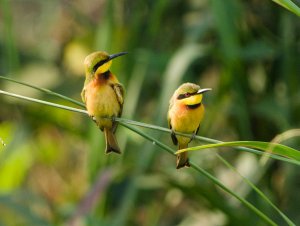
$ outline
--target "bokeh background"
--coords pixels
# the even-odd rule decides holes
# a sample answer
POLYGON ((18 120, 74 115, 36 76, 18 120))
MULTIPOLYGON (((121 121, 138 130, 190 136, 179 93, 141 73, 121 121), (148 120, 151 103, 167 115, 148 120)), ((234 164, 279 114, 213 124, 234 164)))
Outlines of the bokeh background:
MULTIPOLYGON (((83 61, 85 56, 96 50, 105 50, 110 53, 125 51, 130 53, 114 61, 112 70, 127 89, 123 117, 151 124, 167 127, 166 115, 169 99, 179 84, 189 81, 214 90, 203 97, 207 110, 199 135, 225 141, 240 140, 270 141, 283 132, 299 127, 300 119, 300 22, 299 18, 270 0, 186 0, 157 0, 153 1, 107 0, 44 1, 38 0, 0 0, 0 74, 80 100, 80 94, 84 80, 83 61)), ((80 114, 1 95, 0 100, 0 136, 7 146, 0 145, 0 226, 23 225, 183 225, 208 225, 265 225, 256 215, 200 174, 191 169, 176 170, 174 157, 138 135, 120 126, 116 134, 123 151, 122 155, 105 155, 103 135, 89 118, 80 114)), ((279 161, 264 160, 252 154, 226 149, 191 153, 191 159, 218 178, 236 193, 244 197, 280 225, 284 225, 279 215, 243 182, 238 174, 227 168, 216 156, 217 151, 241 173, 253 182, 285 213, 296 223, 300 224, 299 167, 279 161)), ((0 89, 69 106, 77 107, 66 101, 14 83, 0 80, 0 89)), ((175 149, 168 134, 157 131, 141 129, 147 133, 175 149)), ((284 143, 299 150, 299 132, 293 129, 284 143)), ((193 141, 191 145, 201 145, 199 141, 193 141)))

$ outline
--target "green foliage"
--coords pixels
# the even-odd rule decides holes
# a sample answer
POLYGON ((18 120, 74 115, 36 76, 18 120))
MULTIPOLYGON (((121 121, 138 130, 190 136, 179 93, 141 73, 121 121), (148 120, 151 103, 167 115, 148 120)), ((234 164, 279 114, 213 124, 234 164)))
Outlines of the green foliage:
POLYGON ((210 148, 227 147, 238 147, 236 146, 248 147, 258 149, 264 151, 264 152, 279 155, 288 158, 296 160, 300 163, 300 152, 297 150, 281 144, 276 143, 272 143, 255 141, 234 141, 230 142, 223 142, 215 144, 212 144, 197 146, 185 149, 182 149, 176 152, 176 154, 182 153, 188 151, 202 150, 210 148))
MULTIPOLYGON (((300 122, 299 82, 299 18, 271 1, 166 1, 162 0, 150 1, 75 1, 15 1, 0 0, 0 46, 0 72, 5 78, 0 81, 0 102, 0 137, 6 145, 0 144, 0 225, 70 225, 74 224, 91 225, 232 225, 299 224, 298 204, 300 200, 298 180, 299 172, 296 160, 286 158, 273 152, 267 162, 262 162, 260 157, 247 153, 265 154, 257 149, 235 147, 239 152, 221 152, 223 160, 212 150, 205 152, 190 152, 193 169, 175 170, 175 149, 170 140, 166 119, 169 98, 179 84, 188 81, 198 83, 203 87, 212 87, 213 91, 205 100, 206 114, 198 136, 189 146, 199 146, 199 142, 214 143, 219 141, 248 140, 269 142, 278 134, 299 126, 300 122), (125 109, 116 135, 123 151, 123 156, 105 156, 103 135, 88 117, 59 109, 72 110, 72 106, 77 105, 84 80, 82 63, 85 56, 96 50, 107 50, 110 54, 127 50, 130 54, 113 64, 112 71, 126 87, 125 109), (153 131, 141 132, 153 140, 147 141, 123 126, 152 127, 153 131), (165 144, 171 155, 158 150, 158 142, 165 144), (69 99, 60 99, 66 97, 77 100, 71 104, 69 99), (232 169, 236 169, 243 177, 239 177, 232 169), (28 83, 32 87, 24 87, 21 83, 28 83), (224 160, 233 165, 224 164, 224 160), (241 201, 233 201, 232 197, 241 201)), ((300 9, 291 1, 276 1, 298 15, 300 9)), ((296 149, 299 145, 299 139, 290 139, 283 144, 296 149)), ((85 115, 86 110, 74 109, 85 115)))
MULTIPOLYGON (((246 141, 224 142, 217 141, 217 144, 204 145, 186 149, 179 150, 175 154, 193 150, 199 150, 207 148, 235 146, 242 146, 254 148, 284 156, 299 161, 299 152, 296 150, 280 144, 263 142, 246 141)), ((226 187, 222 182, 212 175, 192 162, 190 162, 192 168, 202 174, 225 191, 237 199, 256 214, 264 221, 270 225, 275 225, 277 224, 273 221, 249 202, 226 187)), ((173 150, 151 136, 145 134, 145 133, 135 129, 125 123, 126 121, 135 125, 171 133, 171 131, 157 126, 147 124, 119 118, 115 118, 121 125, 131 130, 152 142, 153 144, 158 146, 170 153, 173 154, 173 150)), ((73 109, 73 108, 44 101, 42 101, 6 92, 0 90, 2 94, 47 105, 58 108, 80 113, 87 114, 87 112, 79 109, 73 109)), ((243 178, 253 189, 277 211, 289 225, 294 225, 289 218, 276 207, 255 185, 245 178, 243 178)), ((25 83, 21 83, 11 79, 10 81, 34 88, 46 93, 56 96, 76 104, 74 100, 46 89, 38 89, 38 88, 25 83)), ((77 212, 83 212, 80 214, 86 214, 89 210, 95 201, 88 201, 94 198, 93 196, 97 197, 97 193, 93 192, 85 199, 85 208, 80 209, 80 205, 77 212)), ((4 172, 3 179, 9 182, 11 177, 9 174, 6 180, 5 179, 6 174, 5 167, 2 171, 4 172)), ((227 166, 234 169, 227 161, 220 156, 218 156, 227 166)), ((77 217, 77 213, 70 221, 71 222, 75 221, 77 217)), ((188 134, 181 134, 185 136, 192 136, 188 134)), ((248 148, 248 151, 256 152, 253 150, 248 148)), ((103 173, 99 179, 101 183, 103 173)), ((98 181, 94 186, 98 188, 98 181)), ((81 102, 76 105, 82 106, 81 102)), ((21 167, 21 172, 25 171, 21 167)), ((1 185, 5 188, 6 184, 1 185)))
POLYGON ((294 1, 286 0, 273 0, 273 1, 289 10, 298 16, 300 16, 300 8, 294 3, 292 2, 294 1))

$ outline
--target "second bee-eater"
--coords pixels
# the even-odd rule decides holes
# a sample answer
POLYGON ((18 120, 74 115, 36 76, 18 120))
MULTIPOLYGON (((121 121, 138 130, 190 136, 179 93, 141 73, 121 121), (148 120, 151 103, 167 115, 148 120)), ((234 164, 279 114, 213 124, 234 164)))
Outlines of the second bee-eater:
POLYGON ((97 51, 87 56, 84 61, 85 71, 86 76, 84 86, 81 95, 82 99, 86 106, 88 113, 104 133, 106 142, 106 148, 105 153, 110 153, 112 152, 121 153, 120 149, 115 136, 115 132, 118 124, 110 118, 121 116, 124 102, 124 88, 119 82, 116 76, 109 71, 113 59, 128 53, 124 52, 110 55, 108 53, 101 51, 97 51))
MULTIPOLYGON (((168 115, 168 120, 169 128, 173 131, 171 135, 172 140, 175 145, 179 144, 178 145, 178 149, 184 149, 188 147, 188 143, 193 139, 191 138, 177 135, 176 136, 174 132, 190 133, 194 135, 193 136, 197 134, 199 127, 204 115, 204 106, 202 102, 203 94, 204 93, 211 90, 210 88, 202 89, 198 85, 191 83, 184 83, 176 90, 170 100, 168 115)), ((190 166, 187 152, 177 154, 177 169, 190 166)))

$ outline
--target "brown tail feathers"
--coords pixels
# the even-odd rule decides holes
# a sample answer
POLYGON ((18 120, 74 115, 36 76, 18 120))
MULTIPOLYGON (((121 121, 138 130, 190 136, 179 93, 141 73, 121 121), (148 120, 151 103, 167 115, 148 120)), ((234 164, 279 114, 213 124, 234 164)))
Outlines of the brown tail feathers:
MULTIPOLYGON (((176 168, 179 169, 183 167, 190 167, 188 156, 188 153, 186 152, 182 153, 181 153, 177 155, 177 157, 176 168)), ((184 145, 179 144, 179 150, 182 149, 184 149, 188 147, 188 144, 182 144, 184 145)))
POLYGON ((108 154, 112 152, 114 152, 120 154, 121 152, 115 136, 112 130, 113 129, 104 128, 104 131, 106 143, 106 148, 105 153, 108 154))

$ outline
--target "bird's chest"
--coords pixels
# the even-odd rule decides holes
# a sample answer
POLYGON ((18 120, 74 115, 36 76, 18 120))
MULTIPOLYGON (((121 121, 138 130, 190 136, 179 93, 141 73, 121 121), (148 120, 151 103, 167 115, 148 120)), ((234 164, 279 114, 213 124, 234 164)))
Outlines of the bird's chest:
POLYGON ((120 106, 117 100, 116 94, 112 87, 108 83, 104 84, 99 83, 96 79, 95 81, 90 82, 86 89, 86 106, 88 111, 90 115, 97 116, 117 116, 120 110, 120 106))
POLYGON ((184 106, 177 106, 173 109, 172 116, 171 124, 173 129, 176 131, 192 133, 196 131, 199 126, 204 114, 204 109, 203 105, 202 105, 197 108, 193 109, 189 109, 188 107, 184 106))

